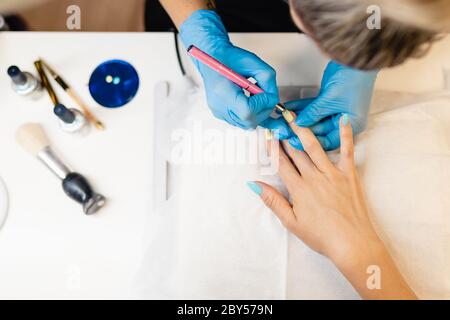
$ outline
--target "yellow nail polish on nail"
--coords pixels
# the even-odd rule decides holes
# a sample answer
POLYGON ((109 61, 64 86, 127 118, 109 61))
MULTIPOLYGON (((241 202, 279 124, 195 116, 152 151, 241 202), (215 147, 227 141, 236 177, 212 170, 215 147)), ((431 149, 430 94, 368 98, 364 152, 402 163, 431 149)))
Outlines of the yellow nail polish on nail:
POLYGON ((288 123, 292 123, 294 120, 294 118, 292 114, 289 110, 285 110, 282 114, 284 118, 288 123))
POLYGON ((273 135, 272 131, 268 129, 266 129, 265 132, 265 139, 269 141, 272 140, 274 136, 273 135))

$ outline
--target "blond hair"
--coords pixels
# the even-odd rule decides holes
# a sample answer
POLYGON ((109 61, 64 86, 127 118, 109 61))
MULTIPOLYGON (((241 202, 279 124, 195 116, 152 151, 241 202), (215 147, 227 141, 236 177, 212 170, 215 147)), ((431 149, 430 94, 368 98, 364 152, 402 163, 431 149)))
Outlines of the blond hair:
POLYGON ((439 34, 449 29, 450 23, 450 0, 290 0, 294 10, 299 16, 307 32, 327 54, 339 62, 359 69, 368 70, 397 66, 410 57, 421 57, 427 52, 433 42, 439 38, 439 34), (377 5, 381 11, 380 29, 372 29, 368 27, 367 22, 370 16, 367 10, 371 5, 377 5))
POLYGON ((392 19, 405 24, 427 30, 439 32, 450 32, 450 0, 364 0, 369 4, 375 4, 383 8, 383 12, 392 19))

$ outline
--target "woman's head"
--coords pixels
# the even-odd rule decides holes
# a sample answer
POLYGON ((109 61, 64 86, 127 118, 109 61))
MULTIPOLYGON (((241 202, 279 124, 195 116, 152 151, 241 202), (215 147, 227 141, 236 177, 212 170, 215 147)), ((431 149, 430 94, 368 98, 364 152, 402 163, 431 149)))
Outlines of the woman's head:
POLYGON ((366 70, 397 66, 410 57, 419 57, 426 53, 432 42, 436 40, 441 32, 449 30, 450 22, 450 0, 291 0, 291 9, 294 20, 305 32, 314 39, 322 50, 335 60, 346 65, 366 70), (380 8, 380 28, 369 28, 368 20, 373 17, 370 10, 374 5, 380 8))

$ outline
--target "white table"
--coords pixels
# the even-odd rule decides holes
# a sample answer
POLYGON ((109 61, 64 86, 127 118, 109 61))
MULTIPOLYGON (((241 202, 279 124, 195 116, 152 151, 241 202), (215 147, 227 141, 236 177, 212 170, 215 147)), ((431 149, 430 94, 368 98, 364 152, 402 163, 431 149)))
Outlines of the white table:
MULTIPOLYGON (((153 111, 153 85, 162 80, 174 80, 180 76, 175 54, 172 34, 156 33, 0 33, 0 175, 5 180, 10 196, 9 216, 4 227, 0 231, 0 298, 130 298, 133 278, 143 255, 146 217, 151 213, 152 124, 153 111), (107 127, 105 132, 92 131, 87 138, 77 138, 62 132, 58 127, 49 98, 45 95, 37 103, 18 96, 11 90, 6 70, 9 65, 15 64, 24 69, 34 71, 33 62, 39 57, 45 58, 81 95, 107 127), (30 121, 42 123, 58 151, 71 166, 89 179, 97 190, 109 198, 108 206, 94 216, 84 216, 80 206, 65 196, 57 179, 35 159, 23 151, 14 140, 15 129, 22 123, 30 121), (121 109, 111 110, 98 106, 89 95, 87 84, 90 74, 99 63, 112 58, 128 60, 138 70, 141 82, 138 94, 132 102, 121 109)), ((259 54, 277 69, 279 85, 318 85, 326 60, 308 39, 298 34, 237 34, 232 37, 235 43, 259 54)), ((442 87, 441 71, 444 64, 450 68, 450 38, 430 53, 429 59, 412 62, 403 67, 382 73, 377 88, 415 92, 436 90, 442 87)), ((54 86, 58 95, 68 107, 73 105, 59 87, 54 86)))
MULTIPOLYGON (((0 173, 7 185, 10 196, 9 218, 0 233, 0 298, 116 298, 125 297, 141 258, 145 218, 150 209, 152 147, 151 149, 153 86, 160 79, 172 79, 179 75, 172 37, 164 34, 130 34, 8 33, 0 35, 0 73, 0 94, 2 98, 0 113, 1 122, 0 143, 2 150, 0 173), (25 69, 34 71, 33 62, 38 57, 45 58, 80 94, 107 127, 105 132, 93 130, 87 138, 77 138, 62 132, 58 127, 49 98, 45 96, 37 102, 29 101, 18 96, 12 91, 5 71, 8 65, 15 64, 25 69), (35 159, 23 151, 14 141, 16 126, 29 121, 39 122, 43 124, 55 147, 73 168, 88 177, 96 189, 108 198, 109 204, 95 216, 85 216, 79 205, 65 196, 57 179, 35 159), (90 74, 99 63, 112 58, 124 59, 133 64, 140 74, 140 89, 133 102, 121 109, 111 110, 98 106, 89 95, 87 85, 90 74)), ((74 105, 55 84, 58 95, 67 106, 74 105)))

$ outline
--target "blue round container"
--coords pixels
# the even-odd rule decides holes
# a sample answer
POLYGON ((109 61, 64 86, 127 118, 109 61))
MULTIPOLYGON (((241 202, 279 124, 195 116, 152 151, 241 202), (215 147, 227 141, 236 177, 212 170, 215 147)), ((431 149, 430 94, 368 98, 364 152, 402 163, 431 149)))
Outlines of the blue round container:
POLYGON ((94 100, 101 105, 108 108, 115 108, 122 107, 133 99, 137 92, 139 87, 139 77, 134 67, 126 61, 118 60, 109 60, 99 65, 92 74, 89 81, 89 91, 94 100))

